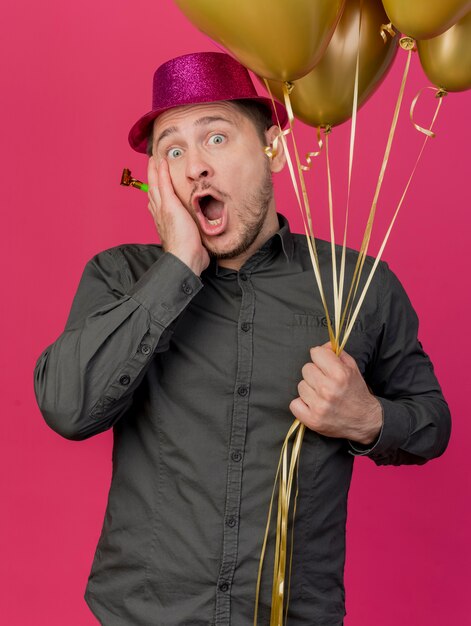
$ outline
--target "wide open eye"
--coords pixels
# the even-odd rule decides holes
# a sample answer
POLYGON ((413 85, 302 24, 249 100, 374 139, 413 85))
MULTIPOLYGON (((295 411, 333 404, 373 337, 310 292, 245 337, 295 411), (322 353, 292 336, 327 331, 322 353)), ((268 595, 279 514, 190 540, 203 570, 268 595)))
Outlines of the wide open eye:
POLYGON ((210 137, 208 143, 212 144, 213 145, 217 145, 225 142, 226 138, 224 135, 220 134, 215 134, 210 137))
POLYGON ((167 152, 167 156, 171 159, 176 159, 180 157, 183 153, 183 151, 179 148, 170 148, 167 152))

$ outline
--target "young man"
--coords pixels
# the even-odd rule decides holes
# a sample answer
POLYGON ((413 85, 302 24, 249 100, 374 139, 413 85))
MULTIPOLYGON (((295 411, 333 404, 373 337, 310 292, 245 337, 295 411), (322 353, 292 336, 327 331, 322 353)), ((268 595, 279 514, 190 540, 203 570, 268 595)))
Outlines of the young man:
MULTIPOLYGON (((380 264, 344 353, 338 358, 327 343, 327 323, 315 284, 305 236, 291 234, 286 218, 276 212, 271 178, 286 162, 281 145, 271 159, 264 152, 279 132, 270 100, 258 97, 245 69, 226 54, 198 53, 173 59, 159 68, 154 77, 153 109, 134 125, 129 136, 132 148, 149 154, 149 206, 163 244, 127 244, 102 251, 87 263, 63 334, 39 356, 35 371, 35 394, 46 422, 63 437, 80 440, 114 427, 113 474, 106 515, 85 595, 92 612, 106 626, 248 625, 253 621, 256 580, 269 503, 281 446, 294 415, 307 426, 301 454, 288 620, 289 625, 341 626, 345 612, 343 580, 347 496, 355 454, 367 455, 378 464, 423 463, 445 451, 450 432, 450 416, 430 362, 417 338, 417 319, 405 292, 385 263, 380 264)), ((332 304, 330 245, 319 240, 318 252, 328 302, 332 304)), ((268 623, 273 535, 261 593, 260 624, 268 623)), ((350 279, 357 255, 349 250, 347 268, 350 279)), ((287 112, 277 103, 278 118, 285 125, 287 112)))

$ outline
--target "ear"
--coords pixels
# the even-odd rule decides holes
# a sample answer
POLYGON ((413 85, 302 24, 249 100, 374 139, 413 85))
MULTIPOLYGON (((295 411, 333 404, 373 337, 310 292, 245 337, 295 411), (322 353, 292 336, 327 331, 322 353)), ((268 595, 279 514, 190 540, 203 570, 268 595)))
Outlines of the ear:
POLYGON ((273 125, 265 132, 266 142, 267 146, 273 149, 273 154, 269 157, 270 161, 270 168, 273 174, 281 171, 285 165, 286 161, 286 156, 282 140, 275 141, 280 134, 279 126, 273 125))

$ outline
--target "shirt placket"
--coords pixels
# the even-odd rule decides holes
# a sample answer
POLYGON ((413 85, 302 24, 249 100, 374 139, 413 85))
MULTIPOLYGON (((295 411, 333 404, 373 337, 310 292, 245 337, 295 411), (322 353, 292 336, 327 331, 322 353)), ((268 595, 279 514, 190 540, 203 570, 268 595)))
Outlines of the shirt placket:
POLYGON ((239 523, 243 466, 252 374, 253 348, 253 334, 252 329, 255 306, 255 295, 249 272, 239 272, 237 276, 238 284, 242 292, 241 305, 238 320, 237 345, 237 369, 233 395, 233 406, 231 430, 229 443, 223 537, 223 549, 222 558, 216 591, 216 601, 215 626, 230 626, 230 607, 231 589, 238 551, 239 523))

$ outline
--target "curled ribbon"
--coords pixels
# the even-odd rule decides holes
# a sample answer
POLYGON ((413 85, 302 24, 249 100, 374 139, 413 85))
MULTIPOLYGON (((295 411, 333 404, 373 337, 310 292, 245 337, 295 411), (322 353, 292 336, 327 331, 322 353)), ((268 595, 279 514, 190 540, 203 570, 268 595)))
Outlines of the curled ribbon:
POLYGON ((395 37, 396 33, 396 32, 393 27, 391 22, 387 23, 389 24, 382 24, 380 30, 381 37, 382 37, 385 44, 387 43, 387 35, 389 35, 393 38, 395 37))
POLYGON ((320 150, 308 152, 305 157, 306 165, 301 165, 301 169, 304 171, 309 171, 313 164, 312 158, 314 158, 320 155, 323 149, 324 144, 321 135, 321 129, 323 129, 325 134, 331 133, 331 126, 326 126, 324 127, 317 127, 316 131, 317 137, 317 142, 320 150))
POLYGON ((412 123, 417 130, 431 138, 435 138, 435 133, 431 129, 434 123, 442 102, 443 97, 449 94, 445 89, 427 86, 420 90, 414 98, 411 105, 410 112, 410 118, 412 123), (415 107, 421 95, 427 88, 436 92, 435 97, 439 99, 433 119, 429 130, 419 125, 415 122, 413 117, 414 113, 415 107))

